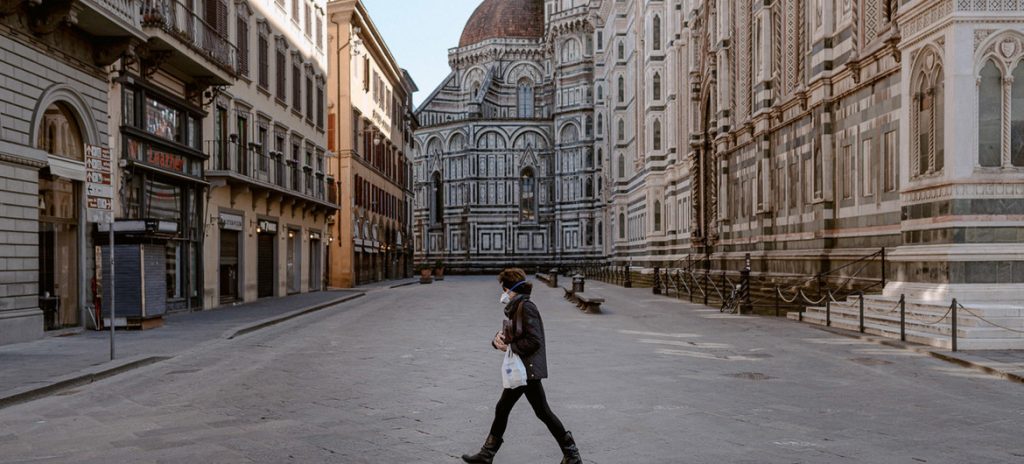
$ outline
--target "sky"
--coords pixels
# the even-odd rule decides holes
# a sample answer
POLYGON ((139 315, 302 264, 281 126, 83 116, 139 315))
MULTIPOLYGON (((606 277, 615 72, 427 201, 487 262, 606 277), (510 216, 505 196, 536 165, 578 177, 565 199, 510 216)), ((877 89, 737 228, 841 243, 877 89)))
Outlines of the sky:
POLYGON ((362 0, 371 17, 400 66, 408 70, 419 90, 413 97, 417 107, 441 82, 451 72, 448 63, 448 50, 457 46, 464 25, 481 0, 362 0))

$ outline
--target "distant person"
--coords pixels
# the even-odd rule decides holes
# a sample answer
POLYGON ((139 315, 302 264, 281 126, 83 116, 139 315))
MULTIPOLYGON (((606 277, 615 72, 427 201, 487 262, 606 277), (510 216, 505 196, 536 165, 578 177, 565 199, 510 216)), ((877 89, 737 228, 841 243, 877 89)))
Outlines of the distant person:
POLYGON ((525 270, 511 267, 501 272, 498 277, 503 291, 499 301, 505 305, 504 314, 508 320, 503 330, 498 332, 492 342, 494 348, 503 352, 509 349, 521 358, 526 368, 528 385, 512 389, 504 389, 496 407, 495 415, 489 435, 480 451, 475 455, 462 455, 463 460, 468 463, 490 464, 502 443, 510 412, 515 404, 524 394, 539 419, 543 421, 561 448, 564 457, 561 464, 583 464, 573 437, 549 407, 541 380, 547 377, 547 370, 544 329, 540 314, 536 306, 530 299, 532 284, 527 282, 525 270))

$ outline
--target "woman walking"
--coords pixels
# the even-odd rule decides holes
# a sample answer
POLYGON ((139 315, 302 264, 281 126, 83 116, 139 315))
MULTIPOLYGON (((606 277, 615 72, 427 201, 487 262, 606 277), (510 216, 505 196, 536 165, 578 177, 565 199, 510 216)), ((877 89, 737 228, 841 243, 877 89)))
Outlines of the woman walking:
POLYGON ((547 377, 547 371, 544 330, 540 314, 535 304, 530 299, 533 285, 526 281, 526 274, 522 269, 510 268, 500 273, 498 277, 503 291, 500 300, 505 305, 504 314, 508 320, 501 331, 496 334, 492 342, 494 348, 501 351, 511 350, 522 359, 527 371, 527 386, 511 389, 504 389, 496 407, 494 419, 488 437, 478 454, 461 456, 466 463, 490 464, 502 443, 510 412, 518 400, 525 395, 538 418, 543 421, 561 448, 563 455, 562 464, 583 464, 571 432, 566 431, 562 423, 549 408, 541 380, 547 377))

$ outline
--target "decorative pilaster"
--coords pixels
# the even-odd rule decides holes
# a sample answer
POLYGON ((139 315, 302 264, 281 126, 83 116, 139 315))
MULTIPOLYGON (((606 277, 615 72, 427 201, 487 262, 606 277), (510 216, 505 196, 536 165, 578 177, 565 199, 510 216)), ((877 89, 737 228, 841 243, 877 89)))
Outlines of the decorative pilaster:
POLYGON ((1003 169, 1009 169, 1011 166, 1011 133, 1012 129, 1011 124, 1011 101, 1012 95, 1013 75, 1008 73, 1004 76, 1002 89, 1003 93, 1002 101, 1001 136, 1001 165, 1003 169))

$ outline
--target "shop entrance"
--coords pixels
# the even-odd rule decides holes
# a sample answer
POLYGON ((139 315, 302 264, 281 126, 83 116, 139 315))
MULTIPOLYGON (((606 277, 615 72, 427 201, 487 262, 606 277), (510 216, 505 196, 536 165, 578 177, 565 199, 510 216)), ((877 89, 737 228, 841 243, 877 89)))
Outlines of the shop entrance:
POLYGON ((274 296, 275 287, 274 282, 275 261, 274 256, 274 244, 276 235, 272 233, 264 232, 258 234, 257 254, 258 268, 257 274, 258 298, 264 298, 274 296))
POLYGON ((41 177, 39 181, 40 201, 39 232, 39 304, 44 313, 45 329, 49 330, 78 325, 79 319, 78 218, 79 206, 75 182, 57 177, 51 178, 41 177))
POLYGON ((299 293, 301 290, 301 266, 300 262, 301 250, 301 239, 300 232, 294 229, 289 229, 288 233, 286 257, 286 274, 287 294, 299 293))
POLYGON ((321 289, 322 274, 321 271, 321 242, 319 233, 313 232, 311 236, 309 247, 309 291, 317 291, 321 289))
POLYGON ((220 236, 220 254, 219 258, 220 292, 220 302, 223 304, 238 301, 239 267, 239 232, 222 228, 220 236))

